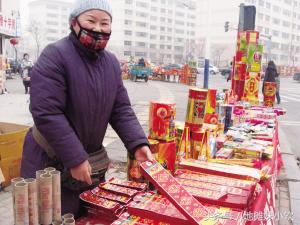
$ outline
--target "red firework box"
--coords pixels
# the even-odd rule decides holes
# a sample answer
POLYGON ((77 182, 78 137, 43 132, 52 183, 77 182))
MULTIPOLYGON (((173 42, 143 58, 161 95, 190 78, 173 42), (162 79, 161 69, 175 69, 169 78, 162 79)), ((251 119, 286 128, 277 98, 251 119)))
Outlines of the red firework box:
POLYGON ((213 124, 217 125, 218 123, 218 119, 219 115, 216 113, 212 113, 214 114, 205 114, 204 119, 204 123, 209 124, 213 124))
POLYGON ((205 114, 214 114, 216 111, 216 99, 217 89, 208 89, 207 96, 207 100, 205 110, 205 114))
POLYGON ((206 112, 206 105, 208 93, 208 90, 204 89, 192 88, 189 91, 189 96, 186 116, 185 125, 189 127, 191 131, 197 130, 200 129, 203 123, 203 119, 206 112))
POLYGON ((197 172, 205 173, 214 175, 230 177, 240 179, 259 181, 261 177, 260 171, 258 169, 252 168, 248 168, 236 165, 229 165, 217 163, 213 163, 196 160, 191 159, 187 159, 180 162, 179 163, 179 168, 181 169, 185 169, 197 172))
MULTIPOLYGON (((171 203, 168 199, 160 195, 152 193, 146 193, 144 194, 140 194, 135 197, 133 202, 129 204, 128 208, 128 212, 133 215, 153 220, 159 218, 159 220, 165 223, 180 225, 190 224, 189 222, 171 203)), ((240 220, 242 217, 240 212, 227 208, 221 208, 214 206, 205 206, 209 212, 209 216, 202 222, 200 224, 218 225, 223 224, 241 224, 240 220)))
POLYGON ((246 101, 253 105, 257 105, 259 102, 258 93, 259 95, 259 89, 260 75, 259 73, 251 72, 247 72, 246 77, 244 88, 244 91, 242 99, 244 101, 246 101))
POLYGON ((216 148, 218 152, 221 148, 223 148, 224 144, 227 140, 227 136, 225 135, 219 135, 216 140, 216 148))
MULTIPOLYGON (((198 130, 200 131, 195 131, 191 132, 191 149, 193 157, 190 158, 197 159, 200 157, 201 157, 202 149, 205 140, 206 130, 202 129, 198 130)), ((206 153, 205 156, 206 158, 206 153)))
POLYGON ((103 183, 99 184, 99 187, 104 190, 112 192, 116 194, 122 195, 130 197, 132 197, 138 193, 138 191, 137 190, 125 187, 123 187, 106 182, 107 183, 103 183))
POLYGON ((112 184, 119 185, 117 186, 132 188, 130 189, 135 189, 139 191, 145 191, 147 188, 147 184, 145 183, 134 182, 134 181, 121 180, 113 177, 114 178, 111 178, 108 182, 112 184))
POLYGON ((220 206, 227 207, 244 210, 248 207, 249 203, 249 198, 244 196, 239 196, 235 195, 227 194, 223 192, 216 191, 205 189, 195 187, 185 186, 183 187, 188 191, 198 200, 202 203, 210 204, 220 206))
POLYGON ((276 83, 274 82, 265 82, 264 87, 264 106, 271 107, 273 107, 275 102, 276 87, 276 83))
POLYGON ((173 224, 184 225, 188 223, 188 220, 174 207, 170 201, 160 195, 150 192, 147 193, 142 193, 135 196, 133 201, 128 206, 128 212, 133 215, 154 220, 159 218, 161 222, 173 224))
POLYGON ((91 190, 92 194, 93 194, 99 197, 114 201, 116 201, 122 204, 128 204, 131 200, 131 198, 126 196, 118 195, 105 190, 101 189, 98 187, 95 188, 91 190))
POLYGON ((187 218, 190 223, 195 225, 199 224, 208 216, 208 212, 204 206, 200 203, 187 191, 180 185, 176 179, 161 166, 158 162, 154 161, 149 161, 141 164, 141 170, 144 176, 148 178, 159 191, 187 218))
POLYGON ((119 212, 123 210, 123 206, 120 204, 114 201, 109 200, 95 195, 90 191, 85 191, 79 195, 79 198, 84 202, 87 209, 95 210, 103 214, 114 215, 116 216, 119 212))
POLYGON ((156 160, 166 169, 173 173, 175 172, 176 152, 176 142, 174 141, 170 142, 160 142, 158 146, 158 152, 156 160))
POLYGON ((234 187, 248 191, 252 192, 255 188, 256 182, 245 180, 237 179, 226 177, 212 175, 203 173, 195 172, 188 170, 184 170, 178 169, 175 174, 176 179, 177 178, 184 179, 188 179, 194 181, 198 181, 208 183, 217 184, 226 186, 230 187, 234 187))
POLYGON ((175 140, 175 122, 174 122, 176 110, 175 112, 175 103, 170 103, 156 102, 152 101, 151 103, 150 101, 149 120, 149 138, 159 140, 167 141, 171 141, 175 140))

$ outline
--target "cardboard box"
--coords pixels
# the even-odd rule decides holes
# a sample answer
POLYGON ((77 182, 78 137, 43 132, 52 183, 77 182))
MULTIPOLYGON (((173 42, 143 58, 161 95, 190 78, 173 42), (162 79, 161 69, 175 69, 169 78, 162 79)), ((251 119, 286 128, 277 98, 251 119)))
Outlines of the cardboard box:
POLYGON ((10 179, 20 176, 20 164, 22 156, 24 138, 29 128, 28 126, 21 125, 9 123, 4 123, 0 122, 0 168, 6 181, 2 185, 5 187, 10 185, 10 179))

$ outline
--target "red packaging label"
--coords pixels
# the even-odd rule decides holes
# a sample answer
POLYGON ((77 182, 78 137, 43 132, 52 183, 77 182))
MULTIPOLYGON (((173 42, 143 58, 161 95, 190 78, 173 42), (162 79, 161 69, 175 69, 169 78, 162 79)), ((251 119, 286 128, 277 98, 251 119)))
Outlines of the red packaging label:
POLYGON ((108 183, 103 183, 99 185, 100 188, 108 191, 114 192, 114 193, 127 196, 132 197, 136 194, 138 193, 138 191, 134 189, 123 187, 116 185, 108 183))
POLYGON ((123 204, 128 204, 131 199, 129 197, 115 194, 104 190, 98 187, 97 187, 90 191, 93 193, 93 194, 99 197, 100 197, 110 200, 119 202, 123 204))
POLYGON ((134 189, 138 189, 136 190, 142 191, 146 190, 147 186, 147 184, 145 183, 141 183, 132 181, 122 180, 115 178, 111 178, 108 182, 112 184, 113 184, 124 187, 128 187, 134 189))

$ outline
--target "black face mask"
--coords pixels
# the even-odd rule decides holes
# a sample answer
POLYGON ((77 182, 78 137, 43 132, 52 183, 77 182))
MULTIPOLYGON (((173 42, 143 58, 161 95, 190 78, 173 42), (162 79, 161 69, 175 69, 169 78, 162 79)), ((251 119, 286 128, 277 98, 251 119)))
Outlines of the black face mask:
POLYGON ((81 44, 87 48, 92 50, 95 51, 99 51, 104 50, 110 38, 111 32, 110 33, 100 32, 93 31, 82 27, 77 19, 77 24, 79 25, 80 29, 79 33, 78 33, 77 37, 81 44))

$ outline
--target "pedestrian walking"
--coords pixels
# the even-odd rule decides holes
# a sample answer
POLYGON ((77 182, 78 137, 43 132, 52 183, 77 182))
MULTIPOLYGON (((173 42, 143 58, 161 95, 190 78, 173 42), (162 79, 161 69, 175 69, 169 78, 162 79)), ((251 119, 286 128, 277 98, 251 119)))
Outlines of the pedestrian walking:
POLYGON ((34 126, 26 135, 21 166, 21 175, 26 178, 35 177, 35 172, 51 165, 62 172, 62 213, 72 213, 79 217, 81 209, 78 195, 84 190, 89 189, 103 181, 109 164, 109 159, 103 144, 103 139, 109 123, 120 137, 128 151, 138 162, 142 162, 153 159, 149 146, 148 140, 131 106, 127 91, 122 83, 120 65, 116 57, 105 49, 111 34, 112 12, 109 0, 76 0, 69 18, 71 32, 68 36, 47 46, 43 51, 32 71, 30 98, 31 110, 34 122, 34 126))
POLYGON ((29 90, 31 85, 30 79, 31 81, 31 72, 33 64, 31 60, 29 58, 29 54, 27 53, 26 52, 23 56, 22 62, 21 64, 22 72, 23 84, 25 88, 25 94, 29 94, 29 90))
POLYGON ((280 74, 277 72, 275 76, 276 88, 276 94, 277 104, 280 104, 281 103, 280 92, 280 74))

